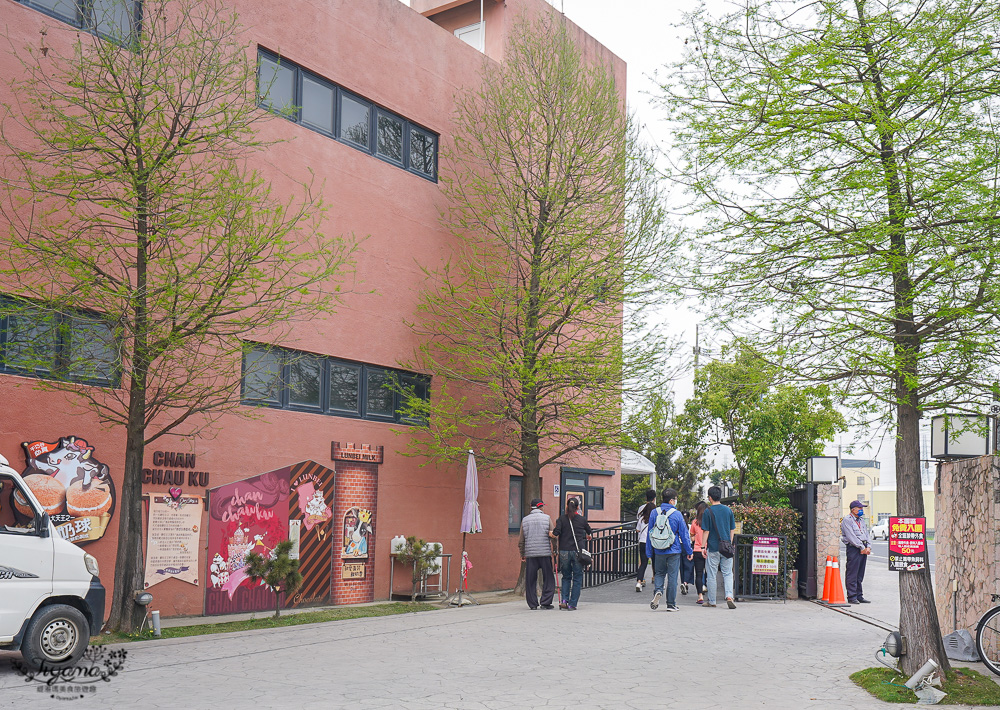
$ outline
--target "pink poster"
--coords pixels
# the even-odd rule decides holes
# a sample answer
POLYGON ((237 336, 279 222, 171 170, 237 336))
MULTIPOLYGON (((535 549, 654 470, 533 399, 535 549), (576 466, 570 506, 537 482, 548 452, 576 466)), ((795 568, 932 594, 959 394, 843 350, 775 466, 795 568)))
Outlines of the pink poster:
POLYGON ((269 589, 249 579, 245 572, 245 558, 251 551, 267 557, 278 543, 288 537, 290 481, 290 467, 281 469, 209 490, 208 572, 207 576, 205 614, 211 615, 274 609, 274 595, 269 589))

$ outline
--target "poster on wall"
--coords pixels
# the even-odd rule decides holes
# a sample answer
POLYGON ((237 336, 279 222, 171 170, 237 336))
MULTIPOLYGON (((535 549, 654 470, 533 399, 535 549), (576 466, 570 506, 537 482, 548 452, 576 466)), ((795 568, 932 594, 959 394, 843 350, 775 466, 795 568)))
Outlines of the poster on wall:
POLYGON ((371 511, 357 507, 350 507, 344 515, 342 559, 368 559, 368 538, 373 532, 371 511))
POLYGON ((289 525, 291 531, 293 524, 298 530, 299 571, 303 576, 303 583, 286 604, 292 607, 311 604, 329 603, 331 594, 332 558, 333 544, 336 539, 333 510, 335 486, 335 471, 312 461, 304 461, 290 467, 291 495, 289 503, 289 525))
POLYGON ((752 574, 761 575, 779 575, 779 541, 778 537, 754 536, 752 550, 752 574))
POLYGON ((173 489, 166 495, 150 495, 149 500, 144 588, 148 588, 162 581, 173 577, 192 584, 198 585, 198 558, 200 529, 203 509, 201 496, 184 496, 179 489, 173 489))
POLYGON ((898 572, 923 570, 928 566, 926 534, 926 517, 889 517, 888 558, 889 570, 898 572))
POLYGON ((252 552, 268 557, 280 541, 287 539, 290 489, 289 480, 290 471, 288 467, 218 487, 209 491, 208 570, 210 583, 206 587, 205 613, 209 615, 253 611, 261 611, 274 608, 274 594, 259 582, 255 583, 247 575, 245 569, 247 555, 252 552))
MULTIPOLYGON (((53 442, 41 440, 22 443, 27 464, 22 473, 23 479, 52 521, 61 537, 80 546, 102 538, 115 511, 116 491, 108 466, 94 456, 95 448, 84 439, 74 436, 64 436, 53 442)), ((28 523, 33 516, 30 506, 20 494, 15 492, 13 498, 16 519, 20 524, 28 523)))

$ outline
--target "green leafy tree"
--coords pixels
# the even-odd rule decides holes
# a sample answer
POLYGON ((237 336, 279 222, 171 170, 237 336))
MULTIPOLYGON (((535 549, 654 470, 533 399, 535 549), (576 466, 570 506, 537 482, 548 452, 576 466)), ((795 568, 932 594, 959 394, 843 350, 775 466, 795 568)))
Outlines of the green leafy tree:
POLYGON ((437 543, 429 544, 424 539, 419 539, 414 536, 407 536, 405 545, 396 556, 396 560, 403 564, 412 566, 411 602, 416 601, 422 582, 434 565, 442 550, 441 545, 437 543))
POLYGON ((301 585, 303 578, 298 569, 299 565, 298 559, 290 559, 290 553, 294 544, 289 540, 283 540, 276 545, 271 556, 265 557, 257 553, 248 553, 245 559, 246 563, 245 570, 248 577, 255 582, 261 581, 272 590, 275 596, 275 618, 280 618, 280 596, 283 592, 286 597, 294 592, 301 585))
MULTIPOLYGON (((679 426, 675 419, 673 401, 659 393, 653 393, 643 404, 641 408, 627 419, 625 447, 641 453, 653 462, 656 469, 656 488, 658 495, 666 488, 671 487, 678 491, 678 509, 685 510, 692 509, 703 496, 701 482, 707 474, 708 466, 703 447, 685 430, 679 426)), ((621 513, 623 520, 632 519, 639 507, 645 503, 646 492, 649 488, 648 477, 629 476, 622 482, 621 513)))
POLYGON ((37 386, 59 389, 125 435, 124 478, 117 513, 120 527, 108 628, 129 633, 139 627, 145 611, 131 600, 143 582, 141 477, 144 447, 164 435, 207 435, 218 414, 239 408, 242 358, 246 338, 281 338, 291 323, 331 311, 352 257, 353 242, 321 233, 322 204, 302 185, 300 197, 279 200, 265 177, 253 167, 268 146, 257 134, 268 114, 257 107, 256 68, 237 17, 216 0, 143 1, 141 33, 131 12, 108 2, 95 9, 123 20, 118 29, 103 27, 101 33, 43 33, 22 48, 23 38, 8 38, 23 68, 3 93, 0 184, 3 188, 0 279, 8 293, 29 298, 12 301, 6 314, 26 324, 26 341, 43 339, 45 328, 61 314, 89 312, 113 329, 113 338, 93 351, 109 351, 121 383, 111 387, 86 387, 65 381, 66 363, 52 363, 52 344, 19 349, 15 366, 47 373, 37 386))
MULTIPOLYGON (((692 211, 703 217, 692 254, 698 261, 693 284, 709 298, 715 316, 730 323, 753 318, 785 351, 784 364, 802 376, 835 385, 855 407, 894 427, 898 515, 924 515, 919 458, 919 419, 931 410, 983 407, 997 369, 997 230, 1000 225, 1000 141, 996 120, 1000 81, 1000 5, 966 0, 835 0, 819 3, 749 1, 734 14, 717 19, 700 12, 691 16, 686 56, 663 92, 676 127, 676 178, 690 189, 692 211)), ((929 569, 900 575, 900 632, 909 640, 903 670, 912 674, 929 656, 947 669, 929 569)))
POLYGON ((445 153, 441 182, 450 206, 443 220, 458 241, 445 266, 427 274, 438 286, 423 295, 414 329, 422 343, 411 368, 434 375, 436 388, 429 401, 409 398, 409 415, 429 422, 412 440, 412 453, 439 462, 461 461, 471 446, 484 467, 509 467, 524 475, 523 503, 541 496, 541 469, 582 453, 613 454, 622 441, 621 401, 634 388, 661 380, 663 348, 653 332, 632 340, 659 279, 658 260, 665 250, 656 180, 649 157, 638 145, 635 126, 623 109, 622 91, 608 66, 587 62, 560 15, 543 13, 533 19, 519 18, 509 34, 503 63, 484 62, 479 85, 457 96, 455 147, 445 153))
POLYGON ((798 386, 780 383, 780 369, 768 362, 745 342, 738 342, 723 351, 723 359, 714 360, 698 370, 695 376, 695 391, 677 422, 703 447, 724 446, 731 451, 734 463, 732 475, 740 499, 750 494, 765 502, 787 502, 787 491, 796 484, 804 480, 806 459, 823 453, 824 443, 846 427, 843 416, 834 408, 828 385, 798 386))

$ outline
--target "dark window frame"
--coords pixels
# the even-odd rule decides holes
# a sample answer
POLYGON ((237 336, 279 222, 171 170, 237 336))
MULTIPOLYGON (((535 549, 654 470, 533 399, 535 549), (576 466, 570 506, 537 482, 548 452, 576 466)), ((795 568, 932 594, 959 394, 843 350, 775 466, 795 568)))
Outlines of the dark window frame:
MULTIPOLYGON (((87 13, 93 11, 93 0, 66 0, 67 4, 72 4, 76 10, 74 18, 70 18, 31 0, 14 0, 16 2, 56 20, 94 35, 98 35, 110 41, 114 41, 118 39, 97 31, 96 22, 93 17, 87 18, 87 13)), ((143 9, 142 0, 133 0, 133 21, 136 32, 142 32, 143 9)))
POLYGON ((272 113, 384 162, 397 167, 434 183, 438 183, 439 134, 411 121, 397 113, 375 103, 365 97, 295 63, 284 59, 277 53, 258 46, 257 83, 257 104, 261 109, 272 113), (329 133, 303 120, 302 115, 303 81, 307 77, 334 90, 333 111, 333 134, 329 133), (261 92, 260 79, 262 58, 294 72, 293 82, 292 108, 287 111, 274 110, 261 92), (340 109, 342 97, 347 97, 367 106, 369 111, 368 126, 369 144, 367 148, 351 140, 340 137, 342 113, 340 109), (401 144, 402 158, 398 161, 378 152, 378 116, 388 116, 402 123, 403 132, 401 144), (430 173, 415 168, 410 162, 410 137, 413 130, 428 137, 433 142, 432 169, 430 173))
MULTIPOLYGON (((54 332, 54 341, 51 356, 52 368, 29 368, 6 364, 7 348, 10 336, 10 317, 18 318, 18 313, 6 313, 4 305, 15 305, 19 309, 32 306, 35 302, 27 299, 15 299, 0 295, 0 374, 15 375, 55 381, 71 382, 92 386, 115 388, 119 386, 121 374, 120 362, 118 358, 120 351, 117 347, 113 347, 115 355, 107 376, 93 377, 75 375, 70 371, 73 364, 73 333, 78 331, 73 328, 74 319, 83 320, 106 325, 112 342, 116 340, 113 324, 103 315, 94 311, 77 309, 72 312, 54 312, 52 324, 54 332)), ((39 303, 36 307, 44 314, 44 309, 39 303)))
POLYGON ((367 411, 368 382, 368 372, 384 371, 394 378, 422 382, 428 400, 430 395, 430 380, 428 376, 378 365, 372 365, 276 346, 248 342, 243 356, 240 395, 242 404, 280 410, 302 412, 404 425, 424 425, 424 421, 401 415, 401 395, 399 391, 393 391, 393 415, 388 415, 367 411), (278 395, 275 400, 255 399, 247 396, 246 367, 247 356, 254 351, 268 351, 279 355, 278 395), (299 357, 317 358, 321 363, 320 378, 320 406, 297 404, 291 401, 290 370, 294 359, 299 357), (331 404, 331 369, 334 365, 356 369, 359 373, 358 396, 358 409, 354 411, 337 408, 331 404))
POLYGON ((510 478, 508 492, 508 533, 519 533, 521 522, 524 516, 523 503, 523 477, 511 475, 510 478), (509 505, 511 498, 511 492, 514 486, 517 481, 518 494, 517 499, 518 510, 513 519, 510 517, 509 505))

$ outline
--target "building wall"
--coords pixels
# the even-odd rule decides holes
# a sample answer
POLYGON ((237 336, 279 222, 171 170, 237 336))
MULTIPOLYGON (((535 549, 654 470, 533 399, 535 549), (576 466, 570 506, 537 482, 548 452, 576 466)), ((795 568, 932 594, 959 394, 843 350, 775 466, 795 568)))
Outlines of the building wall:
MULTIPOLYGON (((877 487, 874 492, 874 504, 871 509, 865 511, 871 525, 877 522, 880 514, 896 515, 896 487, 877 487)), ((928 530, 934 530, 936 517, 935 512, 935 494, 933 486, 925 486, 922 491, 923 495, 925 514, 928 530)), ((847 499, 848 504, 853 499, 847 499)))
MULTIPOLYGON (((412 319, 421 289, 430 287, 420 266, 435 270, 447 256, 452 237, 438 223, 443 202, 440 186, 297 124, 276 117, 261 126, 261 139, 280 141, 254 162, 273 183, 278 199, 294 194, 295 181, 309 181, 312 172, 330 202, 326 231, 365 237, 357 257, 358 286, 346 295, 339 312, 300 326, 278 344, 323 355, 392 367, 411 354, 418 341, 405 322, 412 319)), ((404 455, 411 430, 385 423, 288 411, 247 409, 221 417, 212 428, 188 439, 167 436, 147 448, 145 466, 153 468, 153 450, 195 455, 196 469, 209 475, 204 483, 182 476, 186 495, 205 495, 207 489, 307 460, 336 468, 338 498, 333 523, 336 536, 346 505, 369 504, 377 515, 363 589, 340 585, 339 565, 334 570, 333 601, 388 598, 389 540, 399 534, 443 542, 445 552, 456 553, 452 574, 455 580, 462 538, 458 531, 464 493, 465 462, 449 466, 421 466, 422 461, 404 455), (384 462, 376 468, 331 462, 332 441, 356 442, 385 447, 384 462)), ((262 46, 440 135, 443 154, 453 140, 452 98, 465 87, 475 86, 484 56, 442 27, 396 0, 327 0, 322 3, 271 3, 260 0, 240 0, 233 5, 247 29, 245 39, 251 57, 262 46)), ((53 441, 70 434, 86 438, 121 489, 125 434, 118 428, 103 428, 92 412, 73 406, 63 394, 40 391, 34 379, 0 374, 0 451, 19 469, 22 441, 53 441)), ((479 480, 484 534, 468 537, 468 551, 475 566, 469 577, 471 590, 512 588, 520 565, 514 539, 507 526, 510 471, 482 471, 479 480)), ((0 11, 10 37, 32 44, 47 27, 47 43, 57 52, 69 48, 78 31, 12 0, 0 0, 0 11)), ((164 616, 202 614, 204 588, 172 579, 153 585, 154 605, 164 616)), ((117 546, 117 515, 102 538, 86 547, 100 562, 104 583, 110 587, 117 546)), ((625 64, 569 22, 587 57, 612 66, 624 98, 625 64)), ((508 27, 517 11, 542 9, 545 0, 511 0, 487 5, 501 27, 508 27)), ((620 484, 618 475, 604 478, 606 507, 590 516, 592 522, 618 519, 620 484)), ((619 470, 616 450, 605 457, 588 456, 564 462, 581 468, 619 470)), ((542 495, 552 513, 558 505, 552 488, 561 482, 558 465, 543 470, 542 495)), ((0 78, 16 77, 21 70, 14 55, 1 53, 0 78)), ((207 568, 207 524, 201 530, 202 568, 207 568)), ((171 482, 144 485, 145 493, 165 493, 171 482)), ((5 82, 0 88, 0 102, 14 103, 5 82)), ((488 33, 488 52, 500 53, 488 33)))

